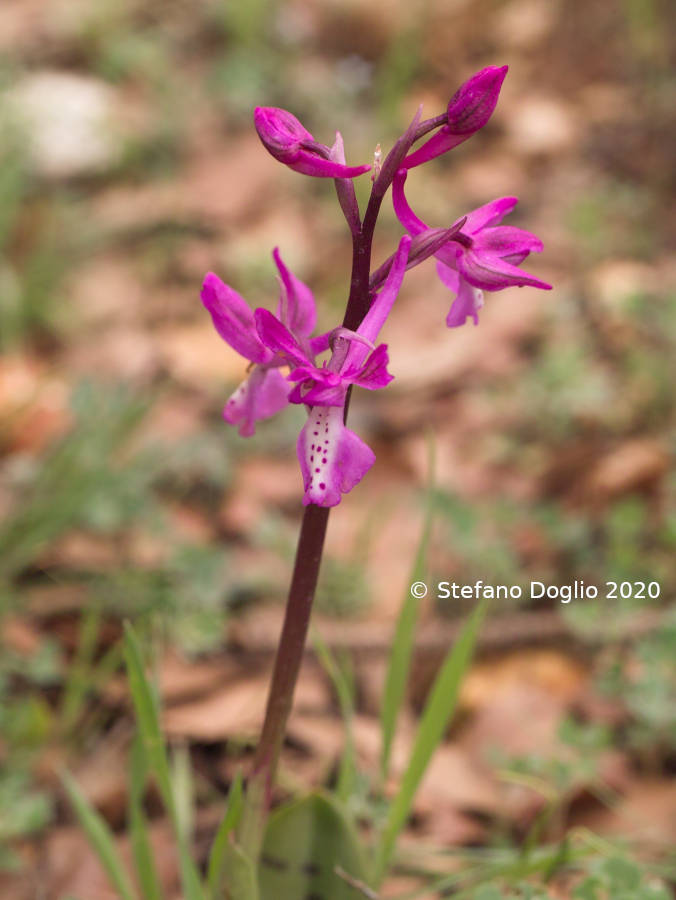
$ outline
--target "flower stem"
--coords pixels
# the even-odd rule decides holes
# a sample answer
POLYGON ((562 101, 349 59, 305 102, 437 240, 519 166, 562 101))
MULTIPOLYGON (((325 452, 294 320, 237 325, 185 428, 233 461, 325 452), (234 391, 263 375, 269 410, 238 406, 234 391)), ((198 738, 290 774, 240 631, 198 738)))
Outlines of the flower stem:
POLYGON ((240 840, 243 848, 253 859, 257 858, 262 840, 262 832, 270 801, 271 792, 302 659, 318 577, 330 509, 311 504, 305 509, 300 532, 294 567, 281 634, 274 665, 262 731, 254 759, 253 770, 248 789, 248 802, 245 806, 240 831, 240 840))
POLYGON ((254 761, 254 771, 267 767, 274 771, 282 745, 285 725, 291 708, 293 693, 302 658, 319 571, 328 519, 329 509, 312 504, 306 507, 303 517, 286 611, 272 677, 272 683, 261 737, 254 761))

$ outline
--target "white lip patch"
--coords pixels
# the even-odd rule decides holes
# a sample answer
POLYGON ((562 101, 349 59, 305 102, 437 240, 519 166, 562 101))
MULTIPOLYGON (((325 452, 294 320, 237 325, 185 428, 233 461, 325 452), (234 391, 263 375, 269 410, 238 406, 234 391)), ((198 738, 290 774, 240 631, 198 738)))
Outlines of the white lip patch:
POLYGON ((341 494, 349 491, 359 482, 375 460, 375 454, 357 435, 346 427, 343 421, 343 406, 324 407, 317 406, 312 408, 307 422, 299 436, 298 453, 301 464, 305 491, 304 504, 314 503, 323 506, 335 506, 340 502, 341 494))

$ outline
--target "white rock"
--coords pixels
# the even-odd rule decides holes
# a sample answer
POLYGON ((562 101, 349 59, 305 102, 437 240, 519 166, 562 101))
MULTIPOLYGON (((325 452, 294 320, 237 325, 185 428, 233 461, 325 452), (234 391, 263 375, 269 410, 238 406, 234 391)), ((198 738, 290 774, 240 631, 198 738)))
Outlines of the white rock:
POLYGON ((8 91, 7 98, 10 109, 25 130, 31 159, 37 173, 50 178, 61 178, 98 173, 110 167, 120 156, 122 148, 121 138, 115 127, 115 93, 108 85, 94 78, 56 71, 41 71, 26 77, 8 91))

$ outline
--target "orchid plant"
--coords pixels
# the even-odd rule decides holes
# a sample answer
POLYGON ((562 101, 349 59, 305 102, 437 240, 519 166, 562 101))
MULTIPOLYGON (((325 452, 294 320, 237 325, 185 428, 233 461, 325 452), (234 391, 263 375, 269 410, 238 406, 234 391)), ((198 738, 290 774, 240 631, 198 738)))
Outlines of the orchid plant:
MULTIPOLYGON (((402 773, 392 791, 391 760, 397 717, 404 704, 418 609, 418 599, 433 508, 433 490, 429 490, 426 517, 407 592, 393 634, 381 704, 381 756, 376 779, 355 805, 357 774, 349 728, 352 712, 351 683, 319 637, 315 640, 316 653, 335 686, 348 735, 334 790, 314 793, 269 812, 276 771, 308 629, 329 511, 359 484, 375 462, 375 453, 345 424, 353 385, 376 391, 392 382, 387 345, 377 342, 408 270, 434 257, 438 276, 454 297, 445 324, 452 328, 478 321, 484 292, 527 286, 548 290, 551 286, 519 267, 530 254, 543 249, 536 235, 501 222, 517 204, 516 197, 501 197, 460 217, 448 227, 430 227, 411 209, 404 191, 409 171, 453 149, 481 129, 492 115, 508 67, 486 67, 460 86, 443 114, 422 122, 420 109, 383 162, 376 150, 369 199, 362 218, 352 180, 372 169, 369 165, 347 166, 340 133, 331 147, 320 143, 286 109, 258 108, 254 120, 262 143, 274 158, 300 174, 332 179, 352 237, 353 257, 349 294, 343 322, 316 336, 317 309, 312 291, 290 271, 275 248, 273 258, 279 274, 280 294, 275 313, 263 308, 253 310, 238 293, 212 273, 205 278, 201 297, 220 336, 248 362, 246 378, 226 403, 223 417, 245 437, 253 435, 257 423, 296 403, 308 411, 297 442, 305 508, 289 595, 260 739, 246 786, 240 772, 232 780, 226 809, 203 868, 192 849, 189 755, 183 746, 171 758, 162 731, 156 692, 147 677, 142 648, 130 623, 125 624, 124 657, 138 729, 129 754, 128 845, 134 876, 119 852, 116 837, 70 775, 63 773, 64 789, 120 900, 156 900, 177 895, 175 883, 166 888, 156 861, 144 801, 146 783, 152 778, 173 832, 182 898, 193 900, 377 900, 421 780, 456 708, 462 678, 471 660, 485 606, 480 602, 454 640, 428 692, 402 773), (371 269, 371 247, 380 209, 391 186, 395 214, 404 231, 394 252, 377 268, 371 269)), ((409 873, 426 884, 397 895, 408 900, 451 893, 486 898, 503 897, 495 879, 514 880, 540 872, 547 881, 560 866, 586 867, 589 856, 611 855, 579 884, 573 896, 627 896, 666 900, 669 891, 651 879, 642 890, 640 869, 615 856, 616 848, 581 828, 551 846, 537 846, 537 837, 552 813, 548 804, 517 851, 505 850, 460 872, 455 858, 449 872, 409 852, 409 873)), ((545 897, 529 882, 518 895, 545 897)))
POLYGON ((224 419, 246 437, 253 434, 257 423, 282 411, 289 403, 305 406, 308 415, 297 442, 305 508, 287 606, 263 726, 238 831, 238 845, 254 861, 259 856, 272 787, 305 642, 322 553, 329 510, 358 485, 375 462, 375 452, 346 424, 353 385, 376 391, 392 382, 387 346, 376 341, 393 308, 407 270, 435 257, 438 276, 454 297, 445 325, 458 328, 470 318, 477 324, 484 292, 526 286, 548 290, 550 285, 519 268, 529 254, 543 249, 536 235, 500 222, 518 203, 515 197, 499 198, 463 216, 447 227, 429 227, 410 207, 404 189, 410 171, 452 150, 484 127, 495 108, 508 66, 490 66, 473 75, 453 95, 444 114, 422 121, 420 109, 383 161, 378 147, 373 165, 348 166, 340 132, 331 146, 319 143, 289 110, 257 107, 254 117, 255 127, 266 151, 289 168, 307 176, 334 180, 338 200, 352 237, 353 255, 349 294, 343 321, 331 330, 314 336, 317 316, 314 293, 284 263, 277 248, 272 251, 281 287, 275 314, 264 308, 252 310, 240 295, 211 272, 205 278, 201 298, 220 336, 249 363, 248 374, 224 406, 224 419), (371 259, 373 237, 382 203, 391 186, 395 214, 405 230, 394 253, 373 271, 371 259), (363 216, 357 201, 353 180, 371 170, 372 189, 363 216))

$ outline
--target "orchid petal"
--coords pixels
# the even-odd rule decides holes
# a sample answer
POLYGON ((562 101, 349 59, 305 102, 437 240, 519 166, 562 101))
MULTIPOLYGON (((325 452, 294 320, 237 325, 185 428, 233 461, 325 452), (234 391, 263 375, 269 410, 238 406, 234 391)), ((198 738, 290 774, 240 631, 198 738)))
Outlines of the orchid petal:
POLYGON ((277 316, 289 329, 292 333, 308 337, 316 327, 316 309, 314 296, 310 288, 294 275, 284 263, 277 247, 273 251, 273 257, 279 271, 281 282, 281 288, 277 316))
POLYGON ((416 150, 404 159, 402 166, 407 169, 420 165, 447 152, 466 140, 471 135, 467 134, 453 134, 448 130, 448 126, 444 125, 423 144, 416 150))
POLYGON ((456 269, 451 267, 443 261, 438 260, 436 266, 437 275, 444 285, 450 289, 455 294, 457 294, 459 290, 459 283, 460 277, 456 269))
POLYGON ((343 376, 346 381, 370 390, 374 390, 385 387, 393 380, 393 376, 386 370, 389 359, 386 345, 381 343, 371 354, 362 367, 355 371, 346 371, 343 376))
POLYGON ((547 290, 552 289, 550 285, 499 257, 484 253, 480 254, 470 250, 458 256, 458 268, 462 276, 474 286, 491 291, 497 291, 512 286, 530 286, 547 290))
POLYGON ((321 157, 309 151, 301 150, 293 161, 286 163, 290 168, 300 173, 317 177, 337 178, 339 179, 356 177, 367 172, 371 169, 371 165, 351 166, 343 165, 321 157))
POLYGON ((329 331, 310 339, 309 343, 311 352, 315 357, 329 349, 330 343, 330 337, 333 331, 329 331))
POLYGON ((428 230, 428 226, 421 220, 417 217, 410 207, 404 193, 404 185, 406 180, 407 174, 406 170, 402 169, 395 176, 392 187, 392 195, 394 208, 396 216, 407 231, 412 235, 416 235, 428 230))
POLYGON ((467 214, 466 222, 462 229, 463 232, 469 235, 474 235, 482 229, 496 224, 501 221, 504 217, 513 211, 518 202, 518 198, 514 197, 503 197, 481 206, 467 214))
POLYGON ((462 246, 454 241, 450 241, 438 250, 434 255, 437 260, 441 262, 447 267, 451 269, 458 269, 458 258, 463 252, 462 246))
POLYGON ((235 350, 241 355, 252 362, 261 363, 269 361, 271 354, 261 341, 256 330, 253 313, 244 299, 235 291, 223 282, 213 273, 208 273, 204 281, 201 293, 202 302, 211 315, 214 326, 221 337, 235 350))
POLYGON ((337 384, 333 384, 320 381, 314 382, 309 389, 302 393, 302 402, 310 406, 326 407, 343 406, 345 399, 345 385, 342 380, 337 384))
POLYGON ((256 366, 246 380, 241 383, 227 402, 223 412, 223 417, 228 424, 239 425, 239 434, 246 437, 254 434, 256 422, 270 417, 288 405, 289 385, 278 369, 256 366))
POLYGON ((375 454, 357 435, 344 425, 342 406, 326 407, 314 406, 298 438, 297 450, 302 474, 305 493, 303 499, 304 506, 312 503, 325 507, 332 507, 340 502, 342 494, 350 491, 363 477, 375 462, 375 454))
MULTIPOLYGON (((483 292, 479 289, 474 287, 462 278, 453 273, 457 278, 456 298, 452 304, 446 319, 447 327, 458 327, 464 325, 467 319, 471 317, 476 325, 478 325, 478 311, 483 305, 483 292)), ((445 268, 442 263, 437 263, 437 270, 442 278, 441 268, 445 268)))
POLYGON ((299 365, 313 365, 313 361, 308 357, 298 342, 288 329, 268 310, 263 308, 257 308, 254 314, 255 321, 258 334, 263 344, 275 353, 279 353, 288 360, 299 365))
POLYGON ((473 250, 478 253, 486 253, 508 259, 513 255, 520 256, 523 260, 530 252, 541 252, 543 248, 542 241, 535 235, 522 229, 512 226, 494 226, 482 230, 473 238, 473 250))

